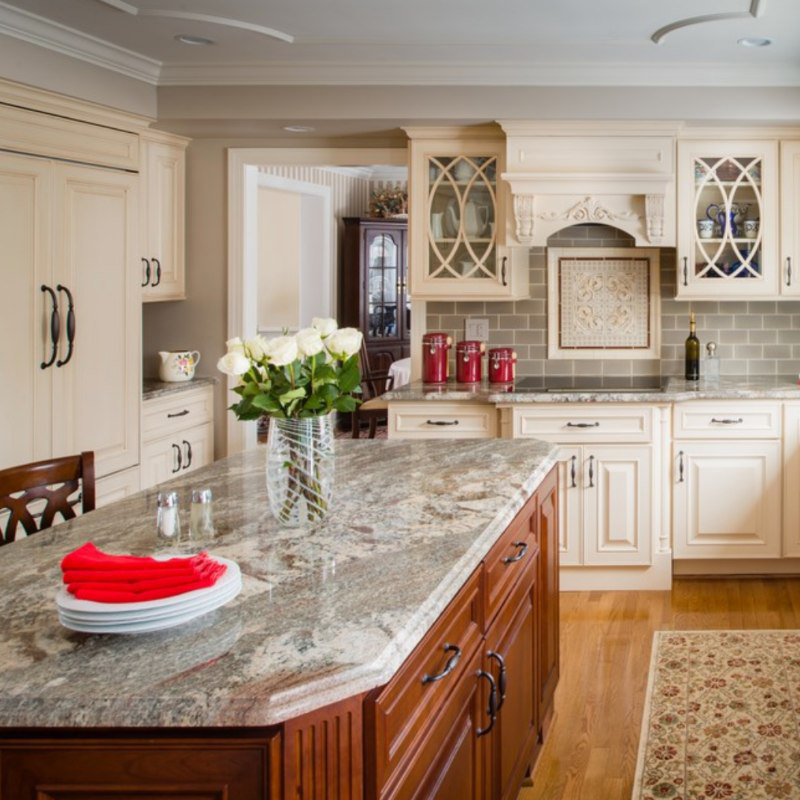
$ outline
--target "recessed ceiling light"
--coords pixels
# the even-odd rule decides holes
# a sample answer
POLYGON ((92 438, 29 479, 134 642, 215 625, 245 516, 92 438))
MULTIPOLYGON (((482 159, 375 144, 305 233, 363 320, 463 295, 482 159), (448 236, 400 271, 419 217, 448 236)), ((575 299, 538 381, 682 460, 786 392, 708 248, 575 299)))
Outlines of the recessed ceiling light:
POLYGON ((286 125, 288 126, 283 126, 282 130, 292 133, 303 133, 312 132, 316 129, 314 127, 306 125, 286 125))
POLYGON ((768 38, 750 37, 745 37, 738 40, 738 44, 745 47, 755 48, 768 46, 772 44, 772 40, 768 38))
POLYGON ((215 41, 209 38, 196 35, 182 34, 174 37, 176 41, 187 45, 198 46, 206 46, 215 44, 215 41))

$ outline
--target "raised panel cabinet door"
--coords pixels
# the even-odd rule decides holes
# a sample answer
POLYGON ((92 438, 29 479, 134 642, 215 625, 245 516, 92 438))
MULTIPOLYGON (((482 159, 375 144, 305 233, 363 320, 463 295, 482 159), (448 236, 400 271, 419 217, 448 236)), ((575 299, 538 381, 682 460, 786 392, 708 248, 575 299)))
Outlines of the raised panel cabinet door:
POLYGON ((54 166, 54 280, 65 323, 54 372, 54 450, 57 457, 92 449, 95 454, 96 475, 101 477, 135 465, 139 462, 139 409, 141 394, 141 326, 137 234, 137 178, 133 175, 99 169, 61 164, 54 166), (71 303, 74 323, 74 340, 70 338, 69 311, 71 303))
POLYGON ((648 445, 619 445, 593 446, 584 447, 583 482, 584 506, 584 563, 596 565, 647 565, 651 563, 653 517, 652 492, 652 448, 648 445))
POLYGON ((141 482, 141 488, 146 489, 158 485, 179 475, 183 469, 184 449, 181 445, 180 437, 175 436, 170 436, 143 444, 140 470, 141 482))
POLYGON ((784 403, 783 436, 783 533, 782 552, 784 556, 800 557, 800 404, 784 403))
POLYGON ((51 326, 54 311, 50 265, 50 218, 51 188, 50 167, 47 161, 0 153, 0 287, 0 370, 6 381, 0 396, 0 469, 19 465, 49 457, 52 451, 51 430, 52 418, 51 389, 54 366, 51 326))
POLYGON ((800 141, 783 141, 781 145, 781 294, 785 296, 800 296, 800 141))
POLYGON ((112 504, 128 497, 140 491, 140 471, 138 466, 101 479, 96 482, 96 508, 112 504))
POLYGON ((160 142, 144 141, 142 211, 144 251, 139 256, 149 261, 150 277, 141 291, 144 302, 185 299, 185 151, 183 147, 160 142))
POLYGON ((540 543, 538 583, 539 587, 539 666, 538 671, 540 682, 539 711, 539 722, 542 729, 547 725, 551 715, 553 699, 560 673, 559 586, 558 510, 558 478, 556 470, 552 470, 538 490, 539 516, 538 522, 540 543))
POLYGON ((583 449, 579 447, 560 447, 558 455, 558 536, 560 560, 561 566, 580 565, 583 561, 583 449))
POLYGON ((213 461, 213 424, 209 422, 198 427, 182 431, 176 438, 182 451, 182 472, 190 472, 207 465, 213 461))
POLYGON ((781 554, 781 442, 774 440, 765 441, 675 441, 673 447, 673 510, 674 554, 676 558, 719 558, 776 557, 781 554))

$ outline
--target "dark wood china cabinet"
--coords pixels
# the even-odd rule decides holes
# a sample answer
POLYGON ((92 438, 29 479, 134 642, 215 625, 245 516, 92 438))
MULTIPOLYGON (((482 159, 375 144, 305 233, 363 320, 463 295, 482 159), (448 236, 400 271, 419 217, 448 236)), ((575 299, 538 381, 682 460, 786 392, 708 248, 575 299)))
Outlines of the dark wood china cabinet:
POLYGON ((344 217, 343 257, 339 283, 339 324, 359 328, 364 334, 371 369, 375 371, 386 370, 391 362, 410 355, 410 300, 408 294, 407 221, 396 219, 344 217))

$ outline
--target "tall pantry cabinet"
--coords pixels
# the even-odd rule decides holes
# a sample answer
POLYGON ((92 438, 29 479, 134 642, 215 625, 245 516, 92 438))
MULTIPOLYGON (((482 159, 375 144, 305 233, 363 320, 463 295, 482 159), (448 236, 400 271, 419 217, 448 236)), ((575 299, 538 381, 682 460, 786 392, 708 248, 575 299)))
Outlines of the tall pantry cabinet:
POLYGON ((103 478, 137 467, 139 460, 139 424, 141 384, 141 321, 138 224, 138 135, 6 104, 0 90, 0 287, 0 326, 0 373, 5 384, 0 396, 0 468, 94 449, 100 495, 103 478))

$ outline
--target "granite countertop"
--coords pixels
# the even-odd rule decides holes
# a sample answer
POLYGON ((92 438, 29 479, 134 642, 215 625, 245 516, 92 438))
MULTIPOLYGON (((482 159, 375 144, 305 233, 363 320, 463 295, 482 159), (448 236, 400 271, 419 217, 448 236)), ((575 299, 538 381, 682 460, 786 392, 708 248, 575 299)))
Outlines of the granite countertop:
POLYGON ((424 384, 416 381, 384 394, 382 398, 388 401, 466 401, 499 405, 546 403, 669 403, 695 400, 776 399, 800 400, 800 387, 795 376, 750 376, 746 377, 723 377, 716 381, 701 380, 694 382, 672 377, 665 379, 664 387, 660 392, 651 389, 618 391, 612 390, 562 391, 546 391, 516 388, 512 386, 501 388, 485 382, 474 386, 452 383, 440 386, 424 384))
POLYGON ((0 726, 144 727, 265 726, 385 684, 425 634, 555 462, 555 447, 535 440, 383 441, 337 440, 336 504, 323 526, 307 531, 281 528, 268 512, 263 448, 236 455, 166 484, 179 491, 183 515, 187 513, 190 487, 209 486, 214 490, 217 539, 205 545, 211 553, 237 560, 243 573, 243 592, 230 604, 189 624, 162 632, 130 636, 90 635, 68 631, 59 624, 53 597, 60 579, 59 562, 66 553, 88 540, 111 552, 153 553, 156 488, 0 549, 0 619, 0 726))
POLYGON ((212 386, 217 384, 218 379, 214 377, 198 377, 188 381, 180 382, 166 382, 156 379, 148 378, 144 378, 142 382, 142 399, 145 401, 180 392, 188 391, 206 386, 212 386))

